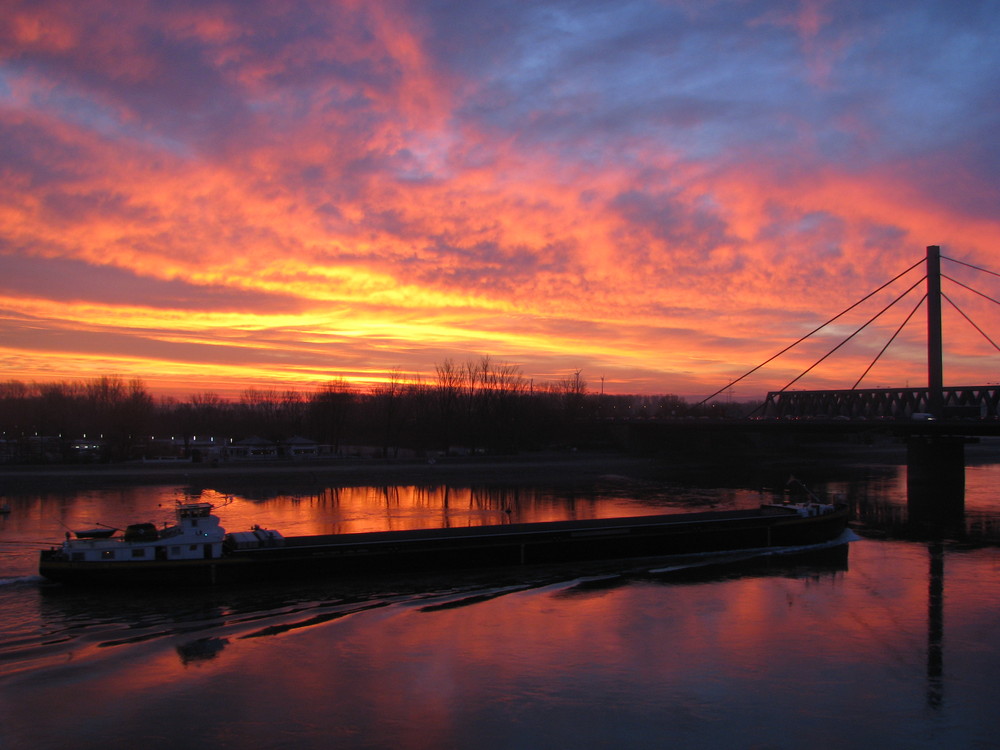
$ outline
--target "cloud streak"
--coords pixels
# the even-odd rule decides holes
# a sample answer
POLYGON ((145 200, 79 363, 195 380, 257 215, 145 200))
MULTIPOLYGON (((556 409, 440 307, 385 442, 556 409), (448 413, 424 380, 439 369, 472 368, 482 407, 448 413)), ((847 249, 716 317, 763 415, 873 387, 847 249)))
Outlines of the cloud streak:
MULTIPOLYGON (((989 3, 681 2, 572 3, 348 2, 149 2, 135 3, 10 2, 0 52, 0 361, 9 378, 48 379, 115 372, 144 377, 166 390, 233 390, 250 384, 308 387, 335 376, 373 383, 395 368, 428 378, 440 361, 492 353, 544 381, 578 369, 620 391, 709 394, 914 262, 929 243, 976 265, 998 268, 997 99, 1000 71, 994 44, 1000 17, 989 3)), ((986 382, 997 358, 961 320, 946 320, 948 381, 986 382)), ((803 387, 848 387, 896 324, 886 323, 880 339, 848 348, 803 387)), ((923 382, 918 332, 904 336, 882 378, 923 382)), ((810 355, 804 354, 748 385, 747 397, 781 385, 810 355)), ((985 321, 1000 319, 980 298, 968 303, 985 321)))

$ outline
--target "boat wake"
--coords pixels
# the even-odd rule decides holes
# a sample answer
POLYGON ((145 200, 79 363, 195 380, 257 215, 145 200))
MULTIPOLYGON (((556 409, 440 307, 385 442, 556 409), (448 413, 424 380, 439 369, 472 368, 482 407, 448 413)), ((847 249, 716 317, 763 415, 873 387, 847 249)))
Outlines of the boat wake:
POLYGON ((649 574, 660 574, 690 571, 700 568, 721 566, 753 561, 764 560, 768 558, 783 558, 799 556, 805 554, 840 548, 852 542, 863 539, 850 529, 846 529, 840 536, 827 542, 808 545, 765 548, 733 551, 724 553, 704 553, 688 556, 672 565, 648 569, 649 574))
POLYGON ((39 575, 29 575, 25 576, 0 577, 0 587, 26 585, 36 585, 44 583, 45 579, 39 575))
POLYGON ((846 562, 846 544, 861 538, 849 531, 827 544, 696 555, 669 559, 659 558, 612 560, 421 576, 314 582, 297 586, 255 586, 221 592, 214 590, 146 591, 125 593, 49 585, 39 576, 0 578, 0 604, 21 602, 21 618, 13 606, 8 611, 12 617, 0 627, 0 663, 8 674, 55 666, 66 661, 84 662, 117 654, 130 658, 170 648, 185 662, 214 659, 239 642, 280 637, 325 626, 380 609, 411 610, 423 616, 492 602, 510 595, 566 597, 600 595, 603 590, 651 580, 667 583, 708 576, 809 575, 837 569, 846 562), (817 560, 808 553, 821 553, 841 547, 844 562, 817 560), (40 597, 25 597, 24 592, 34 587, 40 597), (30 627, 40 614, 45 628, 30 627))

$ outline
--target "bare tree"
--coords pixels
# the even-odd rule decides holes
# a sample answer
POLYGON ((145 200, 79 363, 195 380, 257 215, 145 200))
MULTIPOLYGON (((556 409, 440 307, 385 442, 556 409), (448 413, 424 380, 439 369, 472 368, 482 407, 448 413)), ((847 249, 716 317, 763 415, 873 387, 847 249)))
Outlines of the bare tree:
POLYGON ((269 439, 275 439, 279 436, 279 398, 276 391, 269 389, 264 390, 250 388, 243 391, 241 395, 240 405, 245 419, 245 427, 249 433, 256 433, 269 439))
POLYGON ((317 393, 313 394, 308 405, 309 422, 320 442, 330 445, 335 452, 339 451, 351 414, 356 403, 357 394, 342 377, 324 384, 317 393))
POLYGON ((403 380, 399 367, 393 369, 385 381, 372 387, 372 393, 373 399, 382 427, 381 435, 382 453, 384 457, 389 457, 391 448, 394 453, 398 453, 401 406, 400 402, 403 394, 403 380))
POLYGON ((465 378, 465 372, 450 359, 446 359, 443 363, 436 365, 435 369, 437 378, 434 391, 436 397, 439 440, 442 448, 446 451, 450 449, 455 436, 461 428, 460 420, 461 416, 460 406, 465 378))
POLYGON ((587 390, 587 384, 582 375, 582 370, 577 370, 557 383, 556 390, 561 396, 565 413, 568 420, 573 421, 580 419, 584 416, 583 412, 587 390))

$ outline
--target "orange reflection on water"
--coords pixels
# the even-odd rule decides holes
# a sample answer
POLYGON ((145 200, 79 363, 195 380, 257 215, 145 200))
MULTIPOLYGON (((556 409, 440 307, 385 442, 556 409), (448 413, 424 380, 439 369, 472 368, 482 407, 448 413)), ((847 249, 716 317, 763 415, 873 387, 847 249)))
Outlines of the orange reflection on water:
MULTIPOLYGON (((514 722, 547 706, 546 721, 612 722, 611 709, 673 718, 712 720, 727 705, 746 707, 779 695, 793 712, 798 704, 812 702, 820 713, 877 699, 887 672, 893 681, 916 683, 918 695, 927 676, 928 588, 926 549, 894 546, 881 574, 871 570, 881 557, 878 543, 862 543, 861 573, 806 570, 803 575, 750 575, 689 585, 651 582, 591 587, 558 586, 515 592, 453 608, 422 608, 422 601, 372 612, 282 637, 283 685, 292 686, 293 695, 282 694, 280 707, 295 715, 324 716, 341 731, 377 725, 380 733, 394 733, 391 727, 408 728, 408 747, 452 739, 470 729, 465 722, 514 722), (581 714, 599 702, 604 707, 590 720, 581 714), (351 709, 333 708, 342 699, 351 709)), ((959 627, 982 614, 981 603, 959 590, 946 619, 959 627)))
MULTIPOLYGON (((563 497, 556 497, 539 490, 484 487, 414 486, 398 486, 326 488, 310 495, 280 495, 261 500, 238 496, 218 510, 224 526, 232 532, 256 524, 277 529, 286 535, 303 535, 357 533, 376 531, 497 525, 515 522, 538 522, 651 514, 665 511, 654 506, 632 505, 611 497, 596 495, 569 501, 563 497)), ((202 499, 221 505, 226 499, 216 491, 201 493, 202 499)))
MULTIPOLYGON (((278 590, 248 614, 229 609, 222 593, 168 598, 160 591, 152 609, 137 608, 134 623, 127 617, 131 603, 121 597, 104 597, 122 608, 118 625, 96 626, 104 643, 80 643, 72 663, 51 664, 48 674, 26 675, 16 686, 47 708, 72 684, 75 698, 58 711, 62 726, 87 726, 113 745, 154 716, 198 716, 196 728, 159 724, 157 737, 195 733, 200 740, 250 746, 262 736, 317 743, 409 748, 474 746, 477 737, 491 736, 491 747, 533 746, 547 736, 588 737, 596 747, 621 726, 648 732, 649 745, 707 738, 704 746, 740 746, 718 740, 734 725, 752 733, 782 732, 788 746, 805 746, 821 727, 843 745, 843 715, 852 716, 851 732, 878 733, 888 717, 922 715, 926 705, 966 712, 971 691, 976 712, 995 685, 995 656, 987 633, 1000 593, 997 550, 949 550, 935 569, 929 546, 907 542, 861 541, 851 545, 849 563, 802 565, 780 562, 727 569, 697 580, 660 576, 535 584, 528 576, 520 588, 501 583, 463 588, 459 576, 447 588, 404 597, 389 580, 385 592, 354 599, 334 583, 315 590, 315 599, 283 601, 278 590), (943 590, 938 612, 928 601, 935 574, 943 590), (177 606, 177 620, 162 617, 177 606)), ((73 606, 94 606, 89 597, 52 597, 49 616, 77 620, 73 606)), ((437 503, 440 492, 415 493, 413 502, 437 503)), ((384 504, 386 495, 352 490, 362 505, 373 496, 384 504)), ((228 509, 259 507, 238 500, 228 509)))

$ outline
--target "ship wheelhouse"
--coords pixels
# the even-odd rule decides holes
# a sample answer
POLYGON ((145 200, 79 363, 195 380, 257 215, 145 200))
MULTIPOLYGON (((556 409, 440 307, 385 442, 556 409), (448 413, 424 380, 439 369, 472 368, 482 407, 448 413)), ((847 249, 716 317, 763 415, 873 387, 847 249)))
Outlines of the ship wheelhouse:
POLYGON ((225 531, 220 525, 218 517, 212 513, 213 506, 208 503, 178 504, 176 511, 177 523, 158 529, 153 523, 139 523, 128 526, 121 537, 65 539, 61 551, 64 559, 73 562, 109 562, 122 563, 148 561, 172 561, 214 559, 221 557, 225 531))

